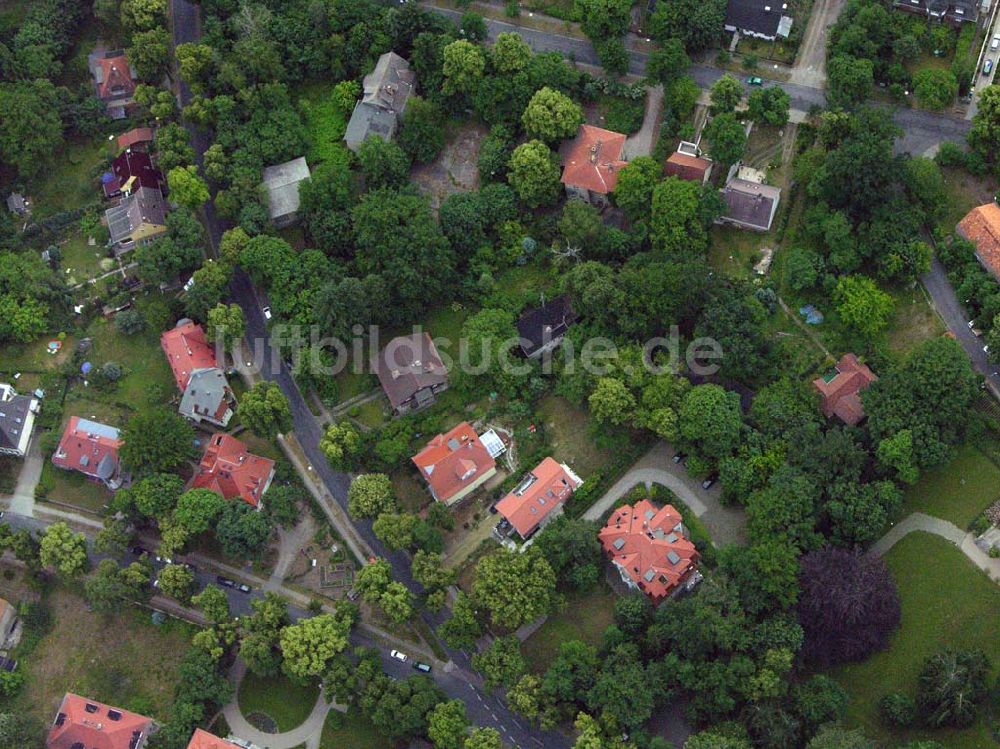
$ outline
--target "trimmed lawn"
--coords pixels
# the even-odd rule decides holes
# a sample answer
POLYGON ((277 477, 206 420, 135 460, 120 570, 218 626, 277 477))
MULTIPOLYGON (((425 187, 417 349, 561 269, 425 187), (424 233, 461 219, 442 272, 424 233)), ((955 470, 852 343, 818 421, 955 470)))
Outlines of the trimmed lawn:
POLYGON ((377 429, 387 422, 388 418, 386 412, 389 407, 387 403, 383 398, 379 397, 357 406, 351 408, 349 413, 363 425, 371 429, 377 429))
POLYGON ((180 664, 195 628, 170 618, 160 628, 151 623, 149 610, 128 605, 118 615, 101 615, 90 612, 83 598, 62 588, 56 588, 46 600, 52 616, 52 626, 32 651, 19 657, 27 678, 25 688, 17 698, 3 706, 5 711, 29 713, 44 726, 49 724, 65 692, 70 691, 150 716, 161 722, 170 718, 180 664))
POLYGON ((105 271, 101 266, 102 261, 107 261, 106 265, 110 271, 118 266, 117 262, 108 257, 106 248, 101 245, 89 246, 87 242, 88 238, 78 231, 74 231, 62 242, 58 246, 62 254, 60 267, 66 277, 67 283, 71 285, 102 275, 105 271), (71 271, 66 275, 66 270, 71 271))
POLYGON ((711 242, 708 259, 711 267, 728 276, 740 278, 748 278, 756 275, 752 269, 761 258, 760 248, 775 244, 773 235, 743 230, 730 226, 713 226, 710 230, 711 242))
POLYGON ((103 514, 105 506, 112 498, 113 494, 101 483, 90 480, 79 472, 63 470, 53 465, 49 459, 50 455, 45 457, 40 484, 51 487, 45 499, 74 506, 98 514, 103 514))
POLYGON ((271 677, 260 677, 248 672, 240 684, 238 699, 241 712, 246 717, 253 713, 265 713, 277 723, 280 732, 288 731, 302 724, 312 711, 319 695, 319 689, 315 686, 304 687, 292 682, 282 675, 271 677))
POLYGON ((979 450, 969 444, 958 449, 955 459, 946 464, 925 472, 917 483, 906 490, 901 517, 917 511, 947 520, 964 529, 988 506, 1000 496, 1000 469, 979 450))
POLYGON ((403 465, 392 471, 390 475, 396 497, 404 511, 414 513, 418 512, 430 504, 433 500, 426 486, 420 482, 412 463, 406 460, 403 465))
POLYGON ((608 465, 613 457, 610 451, 602 449, 596 445, 590 436, 588 427, 589 413, 586 409, 575 406, 564 398, 550 394, 541 399, 537 408, 537 414, 544 424, 549 445, 552 449, 552 455, 556 460, 566 463, 584 479, 592 472, 608 465))
POLYGON ((994 744, 984 720, 965 730, 905 730, 889 733, 878 719, 878 701, 887 692, 902 691, 914 696, 918 674, 926 657, 946 648, 982 649, 996 667, 1000 660, 1000 589, 948 542, 936 536, 919 532, 908 535, 885 556, 898 586, 902 605, 902 624, 892 639, 889 647, 860 664, 838 667, 832 674, 847 690, 849 695, 848 722, 859 725, 878 742, 901 742, 918 739, 934 739, 950 749, 983 749, 994 744))
POLYGON ((330 711, 325 722, 320 744, 320 749, 391 749, 395 745, 390 740, 379 734, 369 721, 354 708, 345 713, 341 713, 335 710, 330 711))
POLYGON ((557 655, 559 644, 576 638, 594 646, 600 646, 605 629, 613 622, 613 608, 615 595, 603 585, 591 593, 568 596, 567 605, 564 611, 549 617, 545 624, 522 644, 521 649, 533 673, 541 673, 545 671, 557 655))

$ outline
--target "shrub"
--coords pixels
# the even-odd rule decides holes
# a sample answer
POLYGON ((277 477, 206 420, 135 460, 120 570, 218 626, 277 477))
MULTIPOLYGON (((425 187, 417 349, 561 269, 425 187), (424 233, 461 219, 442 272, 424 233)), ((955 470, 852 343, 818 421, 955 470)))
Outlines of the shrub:
POLYGON ((887 725, 895 727, 906 727, 912 725, 916 717, 916 705, 913 699, 907 695, 899 692, 884 695, 879 703, 879 711, 881 718, 887 725))
POLYGON ((604 110, 605 126, 610 130, 627 134, 633 134, 641 128, 644 117, 644 102, 627 100, 623 98, 616 97, 608 100, 604 110))

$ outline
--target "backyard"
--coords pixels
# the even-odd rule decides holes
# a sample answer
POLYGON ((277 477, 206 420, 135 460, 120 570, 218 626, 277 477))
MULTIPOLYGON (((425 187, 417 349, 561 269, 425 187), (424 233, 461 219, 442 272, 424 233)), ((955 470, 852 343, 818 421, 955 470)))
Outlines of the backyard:
POLYGON ((839 667, 832 674, 846 689, 849 695, 848 722, 861 725, 867 734, 882 742, 933 739, 952 749, 981 749, 995 745, 984 719, 968 730, 903 730, 890 734, 878 718, 878 701, 886 693, 901 691, 913 696, 919 672, 926 657, 948 648, 982 649, 995 666, 1000 660, 1000 590, 948 541, 925 533, 912 533, 902 540, 885 556, 898 587, 902 606, 902 623, 887 649, 858 664, 839 667))
POLYGON ((282 675, 263 677, 248 672, 240 684, 238 698, 240 710, 249 722, 259 727, 269 718, 277 725, 278 732, 288 731, 302 724, 312 711, 319 695, 319 690, 314 686, 302 686, 292 682, 282 675))
MULTIPOLYGON (((51 614, 52 626, 31 652, 21 654, 16 651, 27 678, 25 689, 4 711, 22 711, 31 715, 45 726, 50 722, 64 694, 70 691, 116 706, 142 713, 163 721, 169 718, 177 682, 179 665, 189 645, 193 629, 188 625, 169 618, 163 626, 152 625, 147 609, 128 607, 119 615, 99 615, 91 612, 81 597, 62 588, 55 588, 47 597, 46 602, 51 614)), ((7 581, 2 581, 0 588, 8 596, 7 581)))
POLYGON ((1000 469, 979 450, 971 445, 966 445, 958 449, 956 456, 950 462, 923 473, 919 481, 905 492, 901 517, 919 511, 951 522, 964 530, 988 506, 1000 496, 1000 469))
POLYGON ((99 168, 110 155, 106 142, 100 138, 85 139, 77 138, 68 140, 60 149, 60 155, 43 173, 44 177, 30 183, 28 187, 28 195, 32 201, 33 216, 37 219, 97 202, 101 199, 98 184, 99 168))
POLYGON ((613 621, 614 594, 602 583, 599 587, 588 593, 568 595, 565 609, 549 617, 545 623, 523 643, 521 649, 532 671, 539 674, 545 671, 557 655, 559 643, 575 639, 581 640, 596 647, 600 646, 605 630, 613 621))

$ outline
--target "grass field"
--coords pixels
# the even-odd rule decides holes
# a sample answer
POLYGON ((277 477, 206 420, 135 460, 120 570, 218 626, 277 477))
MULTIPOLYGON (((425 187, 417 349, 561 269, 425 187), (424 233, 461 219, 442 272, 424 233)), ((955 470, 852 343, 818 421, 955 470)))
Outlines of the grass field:
POLYGON ((27 192, 33 202, 33 215, 37 219, 99 201, 100 195, 96 180, 91 176, 98 164, 104 161, 108 153, 106 143, 100 138, 88 139, 69 139, 61 149, 59 157, 54 159, 51 165, 43 171, 44 178, 29 182, 27 192))
POLYGON ((981 452, 973 446, 967 445, 958 449, 956 457, 946 464, 925 472, 917 483, 906 490, 901 517, 917 511, 947 520, 964 529, 989 505, 1000 496, 1000 469, 981 452))
POLYGON ((353 709, 346 713, 341 713, 335 710, 330 711, 325 723, 320 744, 320 749, 392 749, 394 743, 380 735, 366 718, 357 711, 353 709))
MULTIPOLYGON (((106 248, 100 245, 91 246, 87 245, 87 237, 78 231, 74 229, 65 240, 61 242, 58 246, 62 256, 60 267, 66 277, 67 284, 72 285, 99 276, 104 272, 101 266, 102 259, 111 262, 107 255, 106 248), (68 270, 69 274, 64 273, 68 270)), ((109 267, 117 267, 117 262, 109 267)))
POLYGON ((584 480, 591 472, 602 468, 611 462, 613 456, 610 451, 599 448, 590 436, 588 428, 589 413, 586 409, 577 407, 561 396, 547 395, 541 399, 537 408, 537 414, 543 422, 553 457, 575 469, 584 480))
POLYGON ((832 675, 847 689, 851 699, 848 711, 848 722, 861 725, 867 734, 881 741, 895 740, 900 743, 915 739, 934 739, 950 749, 986 749, 995 745, 983 720, 968 730, 927 731, 909 730, 890 735, 880 723, 877 714, 877 702, 887 692, 902 691, 914 696, 917 676, 926 657, 949 647, 982 649, 996 667, 1000 659, 1000 590, 950 543, 938 537, 923 533, 912 533, 902 540, 885 557, 898 586, 902 605, 902 624, 892 639, 889 647, 863 663, 837 668, 832 675))
POLYGON ((972 207, 993 201, 993 181, 989 176, 980 178, 973 176, 958 168, 942 168, 945 183, 947 200, 944 213, 938 225, 947 233, 952 233, 956 225, 972 207))
POLYGON ((945 332, 945 327, 941 319, 928 302, 923 287, 918 285, 914 288, 905 288, 887 289, 895 301, 895 309, 888 328, 889 347, 896 353, 904 355, 924 340, 939 336, 945 332))
MULTIPOLYGON (((62 589, 55 589, 47 598, 52 617, 52 627, 33 650, 20 660, 27 677, 25 689, 4 711, 27 712, 45 726, 50 723, 61 699, 68 690, 106 703, 148 715, 162 722, 169 718, 174 700, 174 690, 178 680, 178 668, 194 630, 189 625, 170 619, 160 627, 151 624, 148 610, 127 606, 120 615, 104 616, 89 612, 82 597, 62 589)), ((6 588, 6 582, 0 582, 0 591, 6 588)))
POLYGON ((49 490, 45 499, 56 502, 72 505, 102 515, 105 506, 112 498, 112 492, 99 482, 92 481, 82 474, 57 468, 47 459, 51 456, 46 456, 39 485, 48 486, 49 490))
POLYGON ((309 715, 316 703, 319 693, 316 686, 303 687, 290 681, 285 676, 267 677, 260 677, 248 672, 240 684, 238 699, 241 712, 245 717, 253 713, 263 713, 271 717, 277 724, 280 732, 288 731, 302 724, 309 715))
POLYGON ((710 231, 711 245, 709 252, 709 263, 714 269, 731 277, 746 278, 755 275, 752 268, 761 258, 760 251, 762 247, 773 246, 774 239, 772 235, 743 230, 730 226, 713 226, 710 231))
POLYGON ((556 657, 559 644, 568 640, 577 639, 599 647, 605 630, 613 621, 613 608, 615 597, 611 591, 603 585, 589 594, 568 596, 567 605, 564 611, 549 617, 545 624, 523 643, 521 648, 531 670, 536 673, 543 673, 556 657))

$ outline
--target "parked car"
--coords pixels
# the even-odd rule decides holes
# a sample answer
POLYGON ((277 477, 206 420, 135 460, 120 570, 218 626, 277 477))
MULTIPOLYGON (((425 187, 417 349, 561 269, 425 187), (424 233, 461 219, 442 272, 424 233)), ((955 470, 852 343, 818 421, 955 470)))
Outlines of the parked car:
POLYGON ((401 662, 405 662, 409 659, 407 655, 393 648, 390 652, 390 656, 395 659, 401 662))
POLYGON ((431 672, 432 668, 430 665, 420 662, 414 662, 413 668, 423 673, 427 673, 431 672))
POLYGON ((993 36, 990 45, 990 50, 995 50, 1000 49, 1000 34, 998 34, 993 36))
POLYGON ((252 588, 248 585, 244 583, 236 585, 236 589, 241 593, 248 594, 252 592, 252 588))
POLYGON ((678 452, 672 457, 672 461, 676 464, 681 464, 683 461, 687 456, 687 454, 682 452, 678 452))
POLYGON ((161 563, 167 565, 172 565, 173 563, 172 558, 158 555, 154 558, 157 563, 161 563))
POLYGON ((994 64, 992 59, 987 59, 984 64, 982 72, 983 75, 989 75, 991 72, 994 64))
POLYGON ((230 588, 234 588, 236 584, 233 580, 222 576, 216 576, 216 582, 220 585, 224 587, 230 588))
POLYGON ((353 588, 348 591, 347 596, 350 601, 354 601, 360 596, 360 592, 355 588, 353 588))
POLYGON ((136 556, 141 556, 148 553, 146 549, 141 546, 137 545, 132 546, 128 547, 128 552, 136 556))
POLYGON ((763 82, 762 78, 755 76, 749 76, 746 81, 748 85, 755 86, 762 86, 763 82))
POLYGON ((717 474, 712 474, 705 479, 702 483, 701 487, 705 490, 710 489, 714 484, 718 478, 717 474))
POLYGON ((266 320, 270 320, 272 316, 271 310, 270 306, 265 306, 262 308, 262 312, 266 320))

